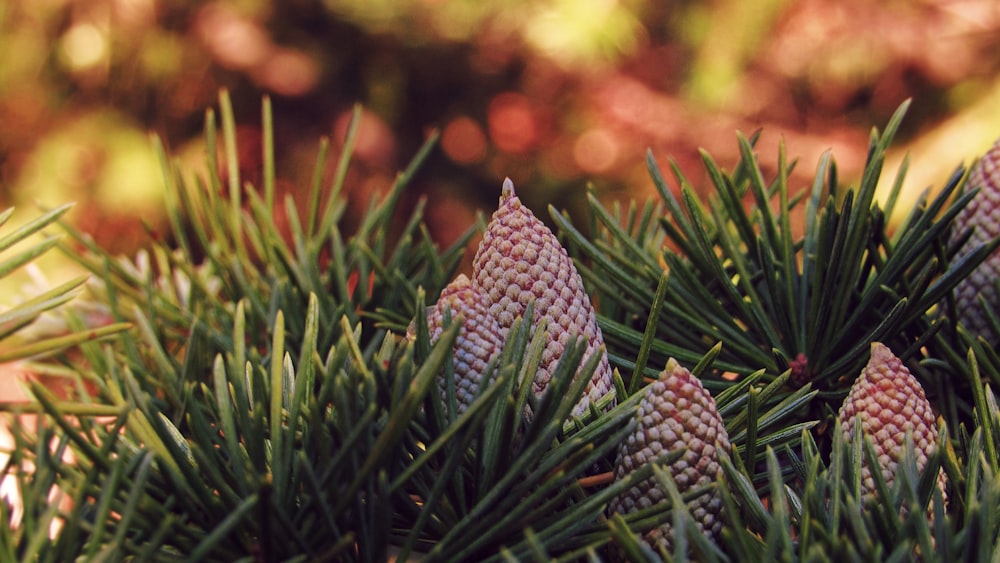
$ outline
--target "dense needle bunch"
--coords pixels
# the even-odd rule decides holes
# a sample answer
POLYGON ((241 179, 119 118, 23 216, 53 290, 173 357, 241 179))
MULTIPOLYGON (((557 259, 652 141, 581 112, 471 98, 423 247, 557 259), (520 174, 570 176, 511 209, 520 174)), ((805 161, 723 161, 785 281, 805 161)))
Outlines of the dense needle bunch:
MULTIPOLYGON (((980 201, 959 216, 974 194, 962 192, 961 172, 890 234, 891 205, 875 201, 886 148, 902 117, 898 111, 883 134, 873 133, 861 186, 842 190, 832 158, 822 158, 811 189, 796 197, 782 148, 775 179, 765 179, 751 139, 740 139, 741 160, 730 173, 704 157, 717 197, 704 206, 695 187, 679 176, 680 196, 650 167, 661 201, 607 210, 593 194, 588 235, 558 213, 559 240, 520 201, 507 180, 469 277, 459 275, 421 315, 419 347, 397 341, 426 287, 442 288, 475 230, 440 252, 423 227, 419 205, 399 231, 400 197, 431 150, 429 141, 386 196, 345 224, 346 173, 362 113, 355 111, 331 186, 324 181, 326 143, 322 147, 305 209, 288 208, 289 238, 273 203, 276 182, 270 104, 262 114, 264 161, 261 189, 241 179, 236 120, 224 95, 221 136, 212 113, 206 123, 204 177, 190 183, 160 147, 172 232, 150 241, 149 262, 122 263, 67 224, 63 242, 49 233, 68 206, 8 231, 12 210, 0 211, 0 272, 12 272, 56 246, 103 283, 95 292, 79 277, 0 310, 0 360, 66 382, 58 396, 37 380, 28 381, 34 400, 0 403, 5 419, 35 423, 10 426, 13 445, 2 453, 0 561, 153 560, 518 561, 641 557, 651 550, 704 561, 955 561, 995 553, 1000 532, 1000 410, 996 396, 1000 359, 982 342, 950 337, 934 315, 944 298, 996 247, 996 147, 971 177, 980 201), (891 351, 920 347, 922 380, 933 386, 948 432, 939 427, 920 385, 891 351), (851 453, 845 463, 831 463, 827 400, 842 396, 860 373, 842 408, 832 454, 851 453), (41 314, 65 306, 66 336, 36 340, 41 314), (72 301, 92 298, 115 323, 93 328, 72 301), (600 329, 577 267, 602 310, 600 329), (969 237, 978 241, 963 259, 951 258, 969 237), (521 418, 524 401, 537 408, 529 425, 521 418), (612 386, 611 364, 629 373, 612 386), (952 485, 947 504, 933 489, 952 485), (859 506, 856 492, 879 499, 859 506), (588 377, 570 381, 586 361, 588 377)), ((957 291, 965 314, 982 315, 998 267, 986 266, 957 291)), ((980 327, 966 317, 968 334, 980 327)))

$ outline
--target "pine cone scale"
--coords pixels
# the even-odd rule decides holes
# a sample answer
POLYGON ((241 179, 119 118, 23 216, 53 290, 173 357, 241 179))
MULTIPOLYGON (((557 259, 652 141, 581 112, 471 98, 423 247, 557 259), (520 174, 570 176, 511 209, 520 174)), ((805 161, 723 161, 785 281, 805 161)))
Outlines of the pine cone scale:
MULTIPOLYGON (((971 235, 956 254, 956 259, 971 253, 975 248, 988 242, 1000 235, 1000 140, 998 140, 971 171, 967 188, 980 190, 976 196, 959 212, 954 221, 950 242, 955 243, 968 229, 972 229, 971 235)), ((984 299, 987 305, 996 309, 1000 302, 994 281, 1000 276, 1000 252, 995 252, 988 257, 968 276, 955 286, 955 309, 953 313, 957 321, 973 334, 981 336, 996 345, 998 335, 994 334, 986 313, 982 308, 980 297, 984 299)))
MULTIPOLYGON (((690 372, 671 359, 657 380, 647 387, 636 416, 637 427, 620 446, 615 464, 615 477, 621 479, 648 463, 655 462, 670 452, 683 450, 681 456, 666 467, 681 492, 716 482, 720 476, 719 449, 728 452, 731 447, 727 433, 712 396, 690 372)), ((614 498, 608 505, 609 513, 628 514, 666 501, 666 493, 655 478, 649 478, 614 498)), ((689 501, 688 508, 700 530, 711 538, 716 538, 721 528, 721 498, 716 492, 709 492, 689 501)), ((642 539, 650 548, 670 550, 673 541, 671 525, 665 524, 647 533, 642 539)))
POLYGON ((506 335, 515 319, 523 316, 529 304, 534 301, 534 326, 547 319, 549 338, 543 353, 541 365, 533 383, 534 392, 540 395, 545 390, 570 338, 575 335, 588 340, 584 360, 595 353, 602 353, 602 358, 584 396, 574 408, 573 414, 580 414, 594 401, 613 391, 612 372, 605 353, 601 349, 604 343, 593 307, 571 258, 548 227, 533 215, 515 194, 513 183, 508 178, 504 183, 498 208, 492 217, 474 259, 473 268, 473 281, 488 301, 491 315, 498 320, 501 331, 506 335))
MULTIPOLYGON (((454 346, 454 366, 457 406, 459 413, 465 412, 479 392, 480 382, 486 372, 489 361, 502 350, 503 334, 495 318, 491 315, 485 298, 466 276, 460 275, 445 288, 435 305, 428 308, 427 321, 431 343, 435 342, 443 331, 446 310, 453 322, 463 323, 454 346)), ((441 377, 438 384, 443 400, 447 397, 447 382, 441 377)))
MULTIPOLYGON (((901 458, 907 434, 912 436, 918 469, 922 469, 936 446, 938 435, 933 411, 921 385, 904 364, 882 343, 871 344, 871 357, 860 376, 852 386, 838 414, 845 440, 851 441, 855 421, 860 418, 861 434, 871 439, 879 462, 880 468, 871 468, 863 459, 862 468, 862 498, 872 498, 875 493, 874 469, 880 471, 889 487, 893 483, 898 462, 901 458)), ((943 472, 939 481, 943 491, 943 472)))

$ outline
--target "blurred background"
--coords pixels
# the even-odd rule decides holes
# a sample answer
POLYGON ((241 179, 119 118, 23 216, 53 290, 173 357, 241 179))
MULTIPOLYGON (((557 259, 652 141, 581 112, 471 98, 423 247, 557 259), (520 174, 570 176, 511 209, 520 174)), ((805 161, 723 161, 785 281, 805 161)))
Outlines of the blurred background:
POLYGON ((911 154, 908 194, 942 182, 955 167, 983 153, 1000 133, 1000 4, 994 0, 677 0, 246 0, 228 1, 144 0, 8 0, 0 2, 0 209, 17 204, 22 221, 33 216, 35 207, 78 202, 68 218, 114 252, 131 253, 146 240, 140 222, 164 227, 161 173, 149 140, 154 133, 189 170, 196 171, 204 156, 202 135, 205 109, 216 106, 220 87, 230 90, 237 115, 242 169, 250 182, 260 178, 260 97, 269 94, 274 105, 279 188, 297 197, 307 189, 320 136, 331 137, 334 162, 353 104, 364 106, 356 158, 348 182, 352 204, 361 211, 371 196, 384 190, 434 128, 442 139, 407 197, 428 196, 431 232, 445 245, 473 222, 477 211, 493 211, 503 176, 512 177, 524 202, 543 216, 546 203, 580 214, 588 182, 607 200, 653 197, 643 157, 648 147, 665 170, 672 158, 697 187, 706 181, 698 150, 705 149, 725 167, 737 158, 736 132, 764 131, 757 150, 772 173, 780 139, 799 162, 794 184, 806 186, 823 151, 832 151, 845 184, 857 181, 871 127, 882 127, 901 101, 914 99, 894 155, 911 154))
MULTIPOLYGON (((428 228, 443 246, 497 205, 502 178, 511 176, 523 201, 544 219, 546 203, 582 216, 588 182, 604 201, 655 197, 643 158, 649 148, 665 171, 672 159, 697 188, 706 184, 699 148, 728 168, 738 159, 736 132, 764 131, 757 148, 768 173, 773 173, 781 139, 799 162, 792 183, 807 186, 821 154, 832 151, 845 184, 856 183, 872 126, 882 127, 903 100, 914 100, 887 168, 892 173, 907 152, 912 159, 903 207, 928 186, 939 186, 957 165, 970 162, 1000 136, 1000 1, 989 0, 0 0, 0 210, 17 205, 14 225, 34 218, 39 209, 77 201, 67 219, 115 254, 133 254, 148 241, 143 225, 166 230, 161 173, 149 136, 157 135, 191 178, 203 168, 205 149, 202 139, 205 109, 216 106, 220 88, 230 91, 237 116, 241 169, 246 181, 260 180, 260 98, 270 95, 275 111, 278 188, 304 200, 321 136, 330 137, 333 168, 353 105, 364 106, 356 153, 347 184, 354 217, 393 180, 433 129, 441 132, 440 143, 405 197, 428 197, 428 228)), ((0 279, 0 307, 69 277, 68 259, 50 251, 36 269, 0 279)), ((7 376, 0 381, 2 400, 23 400, 22 388, 7 376)), ((0 449, 10 448, 10 437, 0 423, 0 449)), ((16 367, 0 366, 0 375, 18 374, 16 367)))

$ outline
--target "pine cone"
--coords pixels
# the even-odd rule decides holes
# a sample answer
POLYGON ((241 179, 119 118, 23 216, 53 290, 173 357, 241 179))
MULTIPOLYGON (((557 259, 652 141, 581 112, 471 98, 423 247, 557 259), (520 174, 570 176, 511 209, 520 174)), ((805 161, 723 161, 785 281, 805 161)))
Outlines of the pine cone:
MULTIPOLYGON (((603 346, 603 335, 598 325, 595 312, 574 264, 553 233, 523 205, 515 193, 513 183, 505 179, 498 210, 494 213, 474 259, 474 282, 490 304, 490 312, 496 317, 505 336, 515 319, 523 315, 529 302, 534 299, 534 325, 547 317, 549 340, 543 354, 540 368, 534 379, 533 389, 537 396, 544 392, 571 336, 583 336, 588 342, 584 361, 603 346)), ((613 391, 612 373, 606 354, 602 351, 603 356, 583 397, 574 408, 573 415, 583 413, 592 402, 613 391)))
MULTIPOLYGON (((455 389, 458 413, 464 412, 471 404, 479 392, 479 385, 489 362, 503 347, 503 337, 496 319, 491 315, 486 300, 465 275, 460 275, 443 290, 435 306, 428 307, 427 320, 429 335, 432 343, 438 339, 443 329, 445 310, 449 308, 451 321, 463 323, 454 346, 454 361, 455 389)), ((446 380, 442 377, 439 382, 442 399, 447 399, 446 380)))
MULTIPOLYGON (((976 247, 1000 235, 1000 140, 998 140, 973 169, 968 180, 968 188, 980 190, 967 206, 961 210, 954 220, 951 238, 952 243, 970 227, 974 227, 971 236, 958 252, 956 258, 966 255, 976 247)), ((994 252, 967 277, 957 284, 955 291, 956 305, 955 318, 972 334, 981 336, 996 345, 1000 343, 990 327, 987 315, 982 309, 978 295, 982 295, 987 303, 996 311, 1000 302, 994 281, 1000 276, 1000 252, 994 252)))
MULTIPOLYGON (((671 358, 657 380, 647 387, 637 413, 637 427, 620 446, 615 464, 615 478, 621 479, 647 463, 653 462, 672 451, 684 449, 683 455, 667 467, 681 493, 717 481, 721 471, 717 449, 730 452, 730 441, 714 400, 698 379, 671 358)), ((665 501, 666 493, 653 476, 611 500, 608 507, 609 513, 628 514, 665 501)), ((713 490, 689 501, 688 508, 701 531, 714 539, 721 529, 721 497, 713 490)), ((646 533, 643 539, 651 549, 671 550, 673 540, 671 525, 665 524, 646 533)))
MULTIPOLYGON (((904 364, 883 344, 876 342, 871 344, 871 358, 853 385, 839 412, 838 418, 846 439, 850 441, 855 417, 860 416, 863 434, 871 439, 880 464, 880 468, 888 486, 892 486, 897 465, 901 457, 907 432, 912 431, 918 469, 922 470, 937 444, 938 435, 933 412, 921 385, 904 364)), ((872 499, 876 491, 871 469, 863 457, 861 472, 861 492, 864 499, 872 499)), ((939 475, 939 485, 944 494, 944 472, 939 475)))

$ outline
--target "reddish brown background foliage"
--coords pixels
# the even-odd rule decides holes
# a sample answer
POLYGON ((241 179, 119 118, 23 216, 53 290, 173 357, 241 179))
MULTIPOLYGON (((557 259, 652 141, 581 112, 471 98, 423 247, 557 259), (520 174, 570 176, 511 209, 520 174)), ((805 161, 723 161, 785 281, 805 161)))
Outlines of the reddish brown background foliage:
POLYGON ((890 2, 803 0, 653 2, 648 0, 469 2, 326 0, 198 2, 179 0, 57 0, 8 4, 0 10, 0 197, 2 205, 79 201, 72 218, 107 246, 129 252, 141 239, 138 216, 155 226, 162 222, 159 173, 145 134, 158 133, 172 152, 195 171, 203 153, 200 138, 204 110, 215 104, 220 87, 232 92, 240 124, 241 158, 247 181, 255 181, 260 162, 259 98, 268 93, 275 104, 280 184, 293 193, 308 180, 319 136, 330 135, 337 150, 352 104, 366 107, 349 187, 358 212, 371 194, 383 190, 433 128, 443 132, 439 149, 429 161, 411 195, 430 195, 429 219, 434 234, 446 242, 470 224, 476 211, 494 207, 502 177, 512 176, 527 204, 537 209, 549 202, 578 213, 585 184, 592 181, 605 199, 651 195, 643 160, 649 147, 664 166, 672 157, 696 185, 704 181, 698 150, 703 147, 725 166, 736 158, 735 131, 764 130, 760 146, 764 162, 774 163, 779 138, 800 161, 795 181, 805 183, 822 151, 832 150, 848 183, 861 166, 869 127, 883 124, 903 99, 915 99, 901 140, 914 151, 913 185, 920 189, 984 150, 1000 131, 1000 7, 991 0, 908 0, 890 2))

